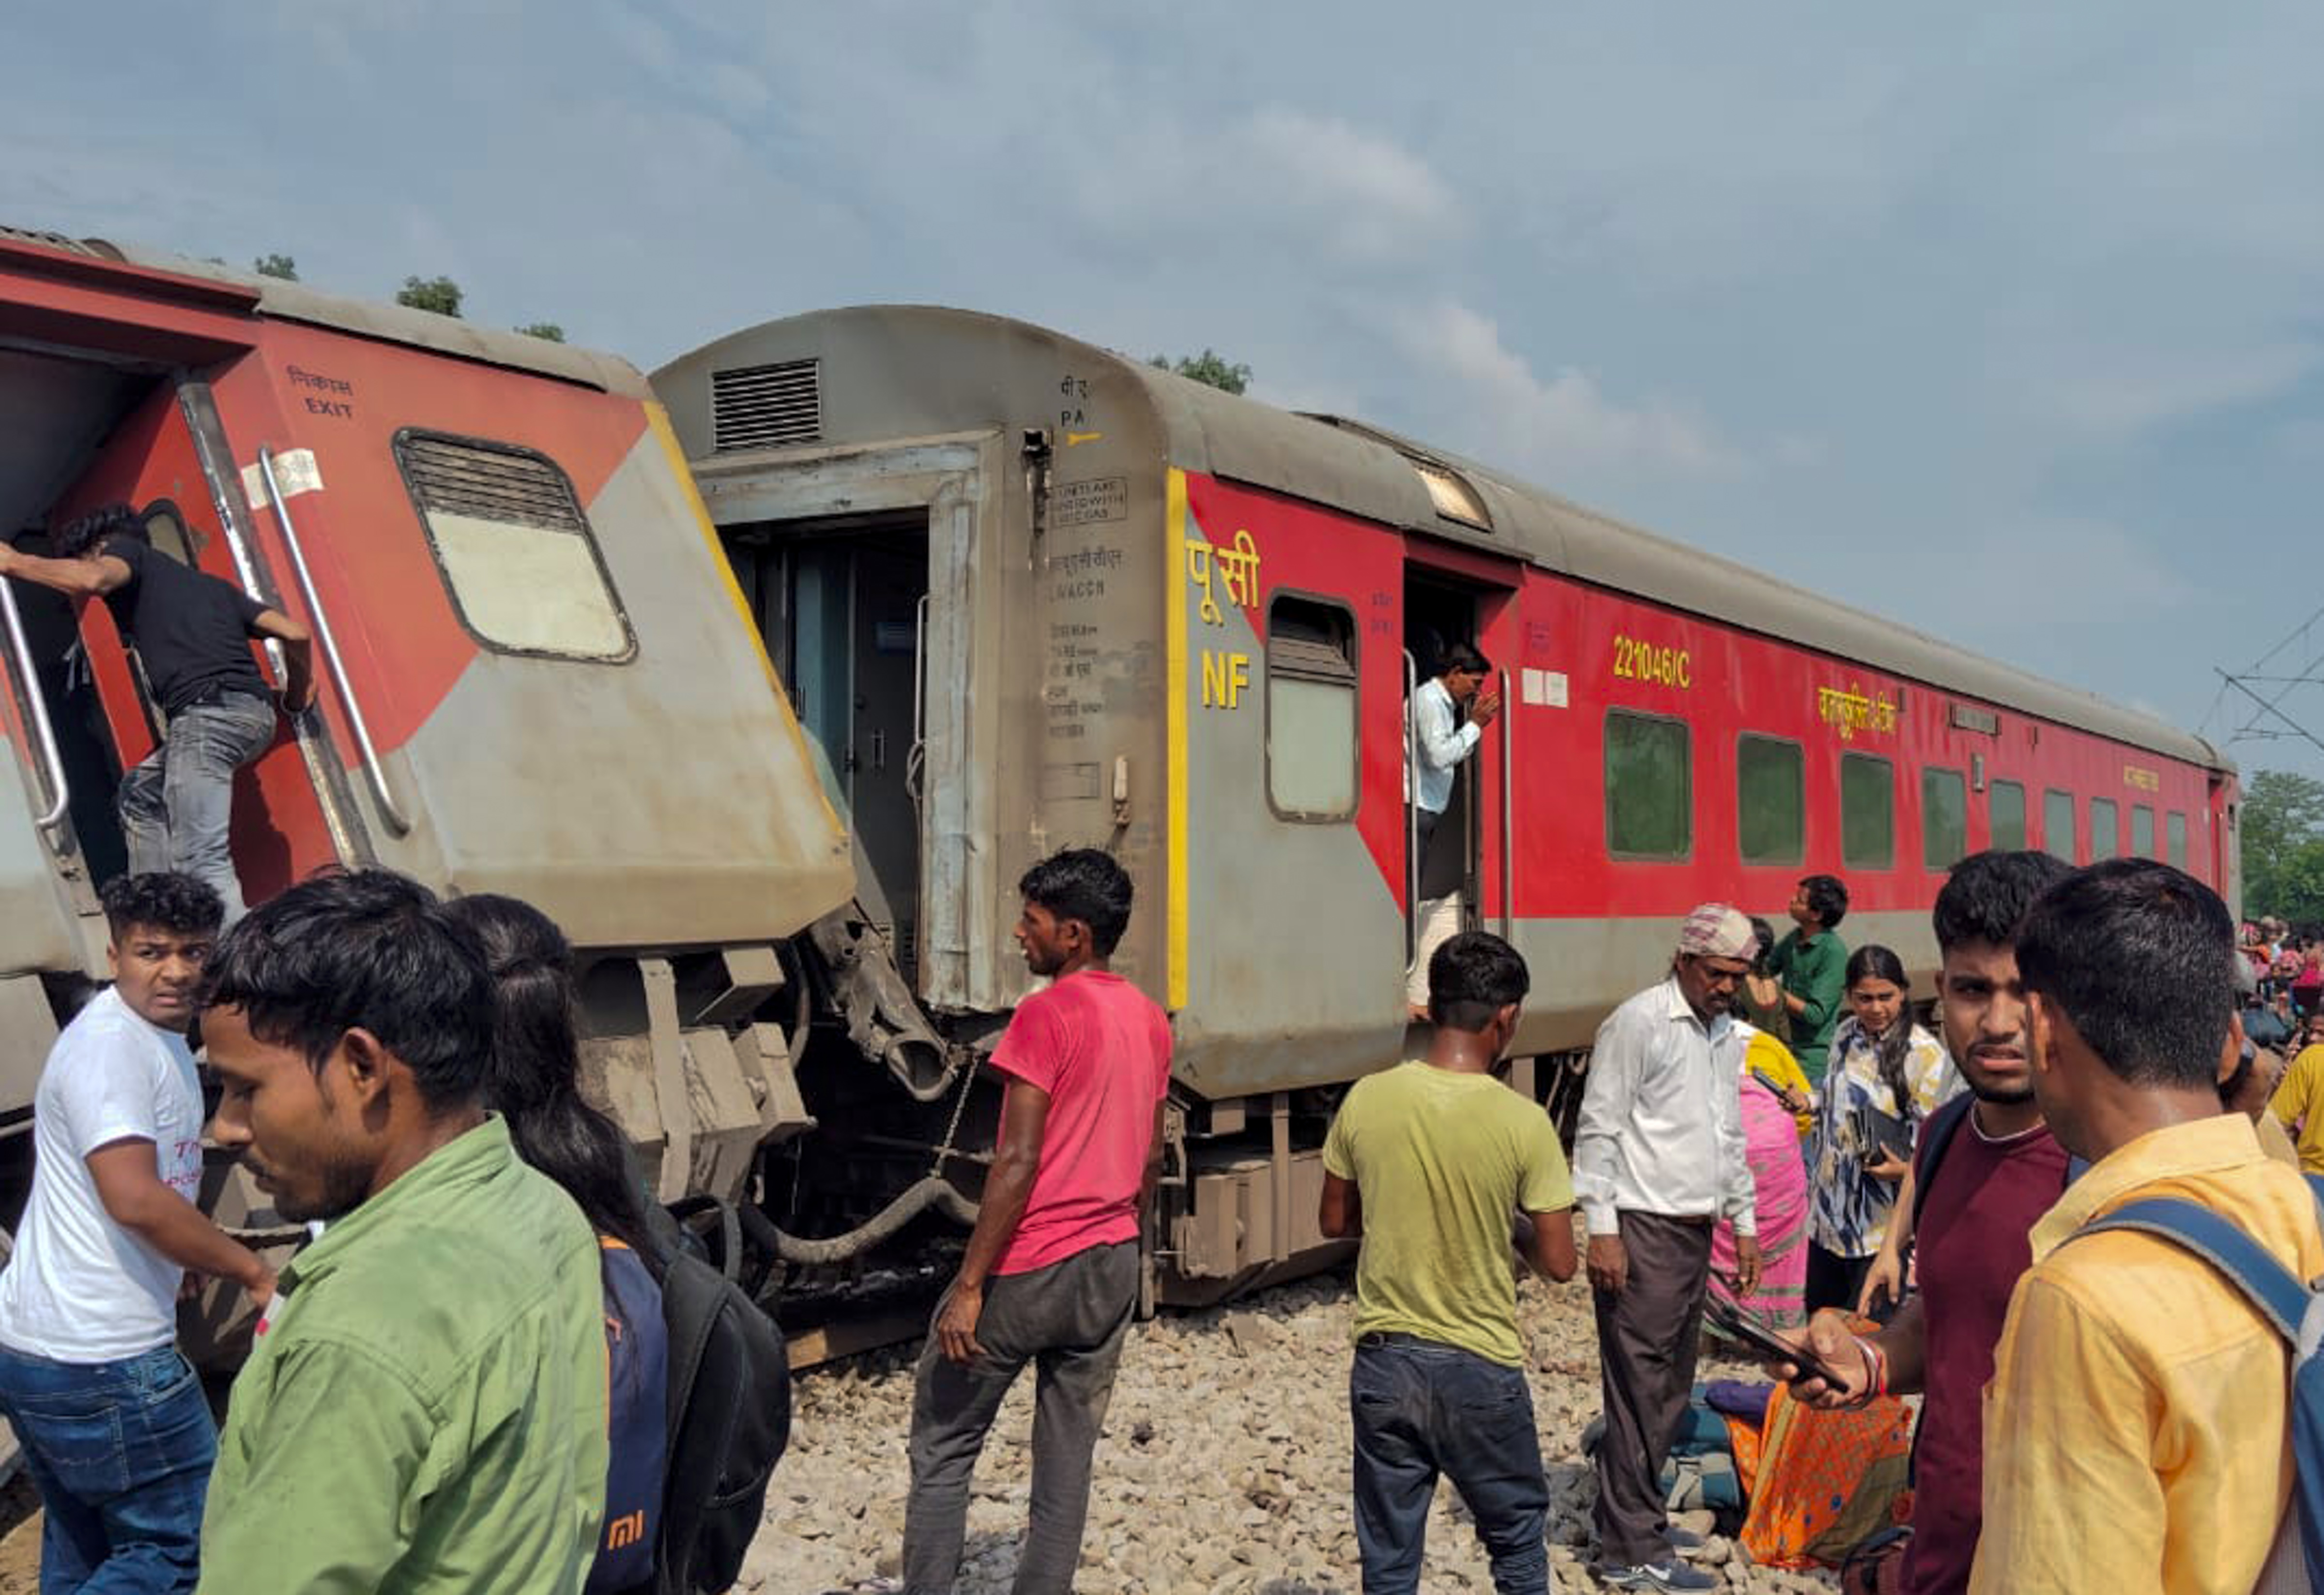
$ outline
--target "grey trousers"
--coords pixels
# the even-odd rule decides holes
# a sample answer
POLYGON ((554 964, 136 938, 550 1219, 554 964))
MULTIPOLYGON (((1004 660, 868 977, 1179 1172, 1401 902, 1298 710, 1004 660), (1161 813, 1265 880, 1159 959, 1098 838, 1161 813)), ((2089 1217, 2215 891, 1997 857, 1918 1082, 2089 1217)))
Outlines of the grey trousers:
POLYGON ((1127 1329, 1134 1314, 1140 1262, 1135 1240, 1088 1249, 1046 1268, 991 1278, 976 1332, 984 1354, 965 1367, 948 1361, 931 1333, 918 1364, 909 1449, 911 1488, 905 1525, 903 1577, 908 1595, 951 1595, 962 1560, 971 1480, 982 1444, 1006 1393, 1028 1361, 1037 1367, 1037 1388, 1029 1512, 1013 1587, 1016 1595, 1060 1595, 1072 1588, 1087 1511, 1092 1455, 1108 1406, 1127 1329))
POLYGON ((242 917, 245 908, 229 850, 233 780, 238 769, 258 758, 273 742, 278 724, 277 709, 272 700, 243 693, 226 693, 213 704, 185 708, 170 718, 165 741, 124 776, 115 799, 134 873, 173 870, 199 878, 216 889, 225 906, 225 923, 230 926, 242 917))
POLYGON ((1594 1514, 1604 1563, 1632 1566, 1659 1561, 1670 1554, 1665 1499, 1659 1480, 1676 1426, 1690 1397, 1696 1366, 1702 1311, 1708 1284, 1712 1226, 1626 1210, 1618 1214, 1619 1231, 1628 1257, 1628 1283, 1618 1297, 1594 1293, 1606 1431, 1594 1460, 1600 1489, 1594 1514))

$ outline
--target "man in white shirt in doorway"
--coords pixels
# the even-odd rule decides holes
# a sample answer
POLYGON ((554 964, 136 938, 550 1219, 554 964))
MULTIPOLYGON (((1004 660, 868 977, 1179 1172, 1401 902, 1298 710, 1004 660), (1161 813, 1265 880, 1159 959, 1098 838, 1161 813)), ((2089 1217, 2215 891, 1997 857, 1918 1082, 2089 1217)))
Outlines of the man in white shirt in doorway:
POLYGON ((1738 1298, 1754 1291, 1761 1261, 1756 1234, 1755 1183, 1747 1159, 1739 1093, 1744 1040, 1728 1017, 1757 943, 1751 921, 1729 905, 1704 903, 1684 920, 1667 978, 1620 1004, 1598 1031, 1577 1129, 1574 1185, 1588 1227, 1586 1258, 1599 1334, 1606 1431, 1596 1455, 1600 1579, 1612 1589, 1715 1591, 1722 1581, 1683 1564, 1675 1554, 1702 1543, 1668 1524, 1659 1480, 1673 1434, 1692 1391, 1714 1224, 1728 1219, 1736 1231, 1738 1298))
POLYGON ((188 874, 152 872, 113 880, 103 890, 115 984, 94 998, 57 1038, 35 1093, 33 1185, 10 1263, 0 1274, 0 1408, 14 1427, 44 1507, 42 1588, 188 1591, 196 1586, 200 1525, 217 1437, 199 1379, 175 1345, 177 1300, 187 1272, 236 1279, 261 1303, 273 1292, 273 1271, 198 1211, 204 1102, 185 1034, 195 1012, 195 991, 225 910, 217 890, 188 874))
POLYGON ((1459 862, 1442 870, 1443 880, 1434 880, 1428 867, 1433 835, 1448 806, 1458 765, 1475 751, 1483 732, 1503 709, 1499 694, 1481 690, 1492 666, 1471 643, 1454 642, 1445 648, 1438 674, 1418 687, 1407 708, 1412 721, 1406 798, 1412 805, 1416 934, 1413 959, 1407 970, 1406 1010, 1415 1023, 1426 1020, 1428 1009, 1427 969, 1434 950, 1463 928, 1459 862), (1469 710, 1465 724, 1460 716, 1462 706, 1469 710))

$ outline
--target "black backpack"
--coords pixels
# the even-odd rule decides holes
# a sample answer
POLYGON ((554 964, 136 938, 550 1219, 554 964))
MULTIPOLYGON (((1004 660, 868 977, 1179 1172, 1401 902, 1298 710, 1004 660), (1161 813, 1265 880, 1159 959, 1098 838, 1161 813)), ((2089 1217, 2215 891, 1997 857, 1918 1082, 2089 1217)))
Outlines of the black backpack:
POLYGON ((669 1455, 659 1550, 656 1595, 715 1595, 736 1583, 749 1545, 760 1528, 772 1474, 788 1444, 791 1413, 790 1369, 783 1334, 733 1275, 742 1251, 734 1213, 721 1206, 717 1266, 683 1247, 671 1249, 662 1282, 663 1316, 669 1341, 669 1455))

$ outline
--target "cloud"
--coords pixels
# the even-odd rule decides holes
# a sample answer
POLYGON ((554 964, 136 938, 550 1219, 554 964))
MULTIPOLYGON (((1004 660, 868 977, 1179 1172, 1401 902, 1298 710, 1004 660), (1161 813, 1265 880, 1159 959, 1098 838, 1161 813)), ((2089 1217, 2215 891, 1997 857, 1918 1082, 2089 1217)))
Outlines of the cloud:
POLYGON ((1075 185, 1080 211, 1101 233, 1120 241, 1213 254, 1224 235, 1244 251, 1263 244, 1292 249, 1311 263, 1373 266, 1426 260, 1458 242, 1467 229, 1467 217, 1454 191, 1428 163, 1391 139, 1342 120, 1274 106, 1228 119, 1215 126, 1150 124, 1128 134, 1117 149, 1094 151, 1075 185))
POLYGON ((1434 376, 1456 383, 1462 414, 1489 439, 1490 448, 1471 448, 1556 477, 1573 470, 1667 470, 1699 475, 1732 473, 1744 469, 1746 459, 1707 424, 1661 401, 1628 406, 1610 397, 1591 374, 1568 366, 1544 377, 1505 343, 1497 322, 1454 300, 1444 300, 1401 318, 1393 327, 1396 339, 1411 359, 1434 376))
POLYGON ((2324 349, 2307 342, 2286 342, 2240 349, 2198 349, 2172 361, 2153 351, 2141 362, 2136 350, 2126 351, 2132 358, 2065 378, 2052 385, 2045 398, 2054 415, 2078 430, 2104 435, 2132 434, 2218 410, 2262 402, 2285 394, 2324 363, 2324 349))

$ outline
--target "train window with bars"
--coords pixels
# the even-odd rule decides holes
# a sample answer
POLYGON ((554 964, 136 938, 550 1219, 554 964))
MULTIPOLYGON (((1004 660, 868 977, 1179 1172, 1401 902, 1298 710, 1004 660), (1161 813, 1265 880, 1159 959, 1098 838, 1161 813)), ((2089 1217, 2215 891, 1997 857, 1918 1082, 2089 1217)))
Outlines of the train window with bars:
POLYGON ((1748 864, 1796 865, 1804 860, 1804 755, 1801 743, 1745 732, 1738 742, 1738 803, 1741 860, 1748 864))
POLYGON ((2131 851, 2136 857, 2152 858, 2155 856, 2155 842, 2154 814, 2151 806, 2136 805, 2132 808, 2132 835, 2131 851))
POLYGON ((1604 729, 1604 774, 1609 853, 1617 859, 1675 861, 1688 858, 1692 843, 1691 738, 1688 726, 1682 721, 1618 709, 1608 713, 1604 729))
POLYGON ((2013 851, 2023 850, 2027 844, 2027 799, 2024 786, 2016 782, 1996 779, 1991 784, 1988 798, 1989 844, 1995 850, 2013 851))
POLYGON ((2188 866, 2188 821, 2183 812, 2169 811, 2165 817, 2166 862, 2175 868, 2185 870, 2188 866))
POLYGON ((2119 813, 2117 805, 2111 799, 2096 798, 2091 800, 2089 831, 2091 862, 2097 862, 2120 855, 2119 813))
POLYGON ((1841 757, 1842 861, 1846 866, 1858 869, 1887 869, 1895 866, 1895 770, 1892 761, 1869 754, 1848 752, 1841 757))
POLYGON ((1967 786, 1961 771, 1929 766, 1923 770, 1921 778, 1922 823, 1924 866, 1930 870, 1945 871, 1967 855, 1967 786))
POLYGON ((2071 793, 2049 788, 2044 794, 2043 816, 2043 845, 2046 852, 2070 864, 2077 862, 2076 820, 2076 804, 2071 793))
POLYGON ((1266 723, 1268 801, 1277 817, 1298 822, 1342 822, 1354 816, 1358 792, 1358 675, 1353 613, 1342 604, 1291 595, 1277 595, 1269 603, 1267 648, 1266 723))
POLYGON ((485 440, 405 429, 393 438, 394 456, 465 628, 484 646, 508 653, 603 661, 625 661, 635 653, 635 639, 570 481, 551 458, 532 449, 485 440))

